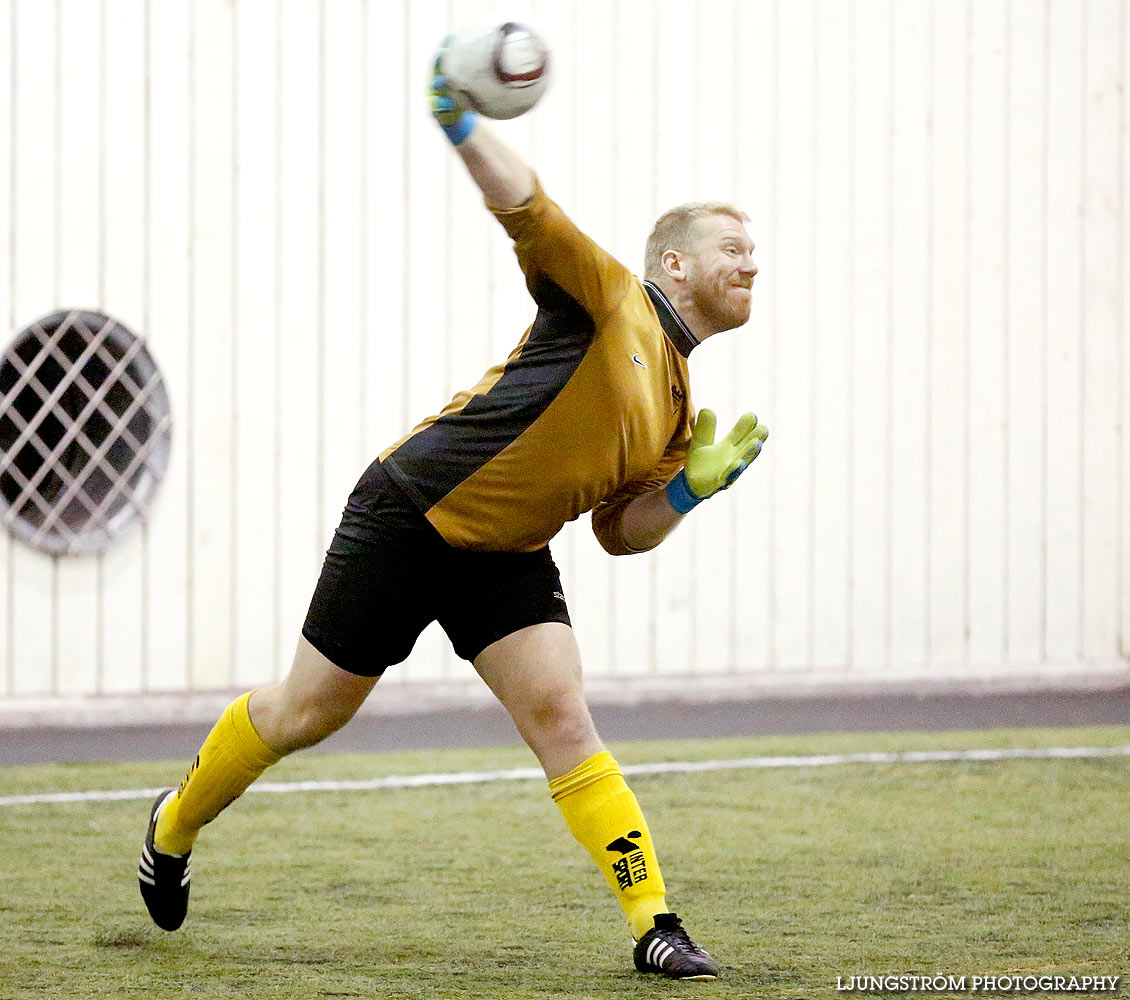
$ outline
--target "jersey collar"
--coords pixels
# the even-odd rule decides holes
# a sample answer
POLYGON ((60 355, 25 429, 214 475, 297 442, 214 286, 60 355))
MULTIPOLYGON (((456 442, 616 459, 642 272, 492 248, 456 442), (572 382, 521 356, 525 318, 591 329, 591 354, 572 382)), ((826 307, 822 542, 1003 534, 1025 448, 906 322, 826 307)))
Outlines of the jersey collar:
POLYGON ((688 358, 691 352, 700 342, 691 332, 663 292, 656 285, 649 281, 644 281, 643 284, 655 308, 662 327, 668 339, 684 358, 688 358))

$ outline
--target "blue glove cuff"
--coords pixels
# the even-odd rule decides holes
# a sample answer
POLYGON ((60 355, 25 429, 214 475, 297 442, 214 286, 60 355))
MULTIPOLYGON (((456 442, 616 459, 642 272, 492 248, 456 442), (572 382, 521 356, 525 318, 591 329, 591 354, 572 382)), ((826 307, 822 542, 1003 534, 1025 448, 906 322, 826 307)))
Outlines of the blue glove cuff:
POLYGON ((440 125, 449 140, 454 146, 458 147, 468 138, 477 123, 477 114, 472 111, 465 111, 455 123, 448 125, 440 125))
POLYGON ((666 488, 666 496, 673 509, 681 514, 686 514, 706 498, 697 496, 690 488, 684 469, 672 480, 668 484, 666 488))

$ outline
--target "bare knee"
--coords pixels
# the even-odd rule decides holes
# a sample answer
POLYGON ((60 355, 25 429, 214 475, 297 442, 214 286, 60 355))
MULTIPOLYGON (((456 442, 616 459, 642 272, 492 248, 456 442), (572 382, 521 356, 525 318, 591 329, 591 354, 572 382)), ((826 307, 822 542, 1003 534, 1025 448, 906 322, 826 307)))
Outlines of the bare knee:
POLYGON ((522 719, 515 719, 524 737, 539 757, 546 751, 568 752, 571 748, 587 748, 598 739, 593 721, 583 698, 579 692, 570 690, 540 692, 525 704, 522 719))
POLYGON ((334 733, 348 722, 355 710, 353 706, 343 706, 315 692, 308 691, 297 695, 287 689, 286 683, 256 690, 250 706, 252 721, 261 739, 279 753, 288 753, 315 745, 334 733))
POLYGON ((566 625, 556 622, 544 622, 514 632, 484 649, 474 661, 476 669, 508 711, 524 739, 537 756, 550 779, 562 775, 604 748, 597 734, 582 693, 580 656, 572 630, 566 625))
POLYGON ((263 742, 279 753, 287 753, 316 744, 339 729, 352 717, 376 684, 378 678, 355 675, 337 667, 304 638, 300 638, 290 672, 283 683, 260 689, 253 693, 249 705, 252 722, 263 742))

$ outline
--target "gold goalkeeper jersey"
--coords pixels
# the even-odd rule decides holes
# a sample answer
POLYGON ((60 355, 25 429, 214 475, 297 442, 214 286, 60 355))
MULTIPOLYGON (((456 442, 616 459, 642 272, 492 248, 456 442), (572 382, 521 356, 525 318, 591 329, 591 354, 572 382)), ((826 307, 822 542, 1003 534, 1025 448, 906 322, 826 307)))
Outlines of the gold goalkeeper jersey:
POLYGON ((538 308, 536 318, 504 363, 492 367, 473 388, 458 393, 440 413, 427 419, 379 456, 383 466, 449 544, 459 548, 493 551, 532 551, 543 547, 567 522, 592 509, 593 532, 612 554, 628 553, 621 531, 622 508, 634 497, 667 484, 684 464, 693 421, 686 358, 697 342, 658 287, 641 281, 579 230, 537 184, 532 198, 519 208, 494 212, 511 238, 529 290, 538 308))

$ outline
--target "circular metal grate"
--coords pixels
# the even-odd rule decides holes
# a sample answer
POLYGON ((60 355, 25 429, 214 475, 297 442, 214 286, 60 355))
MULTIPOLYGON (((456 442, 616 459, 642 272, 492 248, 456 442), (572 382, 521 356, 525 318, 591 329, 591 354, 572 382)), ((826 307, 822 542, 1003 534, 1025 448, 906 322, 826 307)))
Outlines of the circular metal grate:
POLYGON ((75 310, 55 313, 27 327, 9 346, 0 365, 0 517, 7 528, 32 546, 53 554, 89 553, 105 548, 146 511, 167 468, 171 437, 171 415, 162 375, 142 342, 114 319, 95 312, 75 310))

